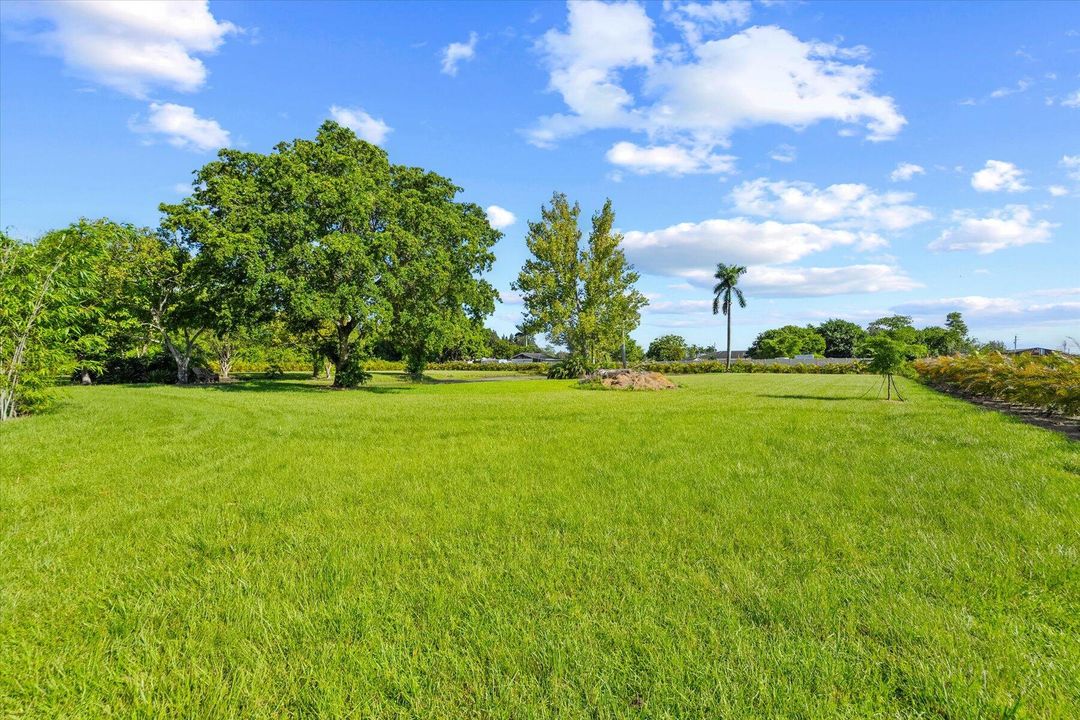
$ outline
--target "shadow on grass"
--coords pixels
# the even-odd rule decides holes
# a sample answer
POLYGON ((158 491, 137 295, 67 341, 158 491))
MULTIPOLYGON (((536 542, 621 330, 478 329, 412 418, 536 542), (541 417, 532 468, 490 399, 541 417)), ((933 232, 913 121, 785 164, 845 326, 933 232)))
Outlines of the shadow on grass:
POLYGON ((324 384, 316 384, 306 381, 286 379, 265 379, 257 380, 253 379, 228 383, 209 384, 191 387, 203 387, 225 392, 253 392, 257 393, 276 392, 313 392, 320 393, 343 392, 363 392, 377 394, 388 394, 404 392, 413 388, 406 386, 398 387, 376 386, 361 386, 347 389, 337 388, 324 384))
POLYGON ((809 400, 832 401, 847 401, 870 400, 875 399, 869 396, 863 397, 846 397, 799 394, 763 394, 758 396, 773 399, 786 399, 809 400))

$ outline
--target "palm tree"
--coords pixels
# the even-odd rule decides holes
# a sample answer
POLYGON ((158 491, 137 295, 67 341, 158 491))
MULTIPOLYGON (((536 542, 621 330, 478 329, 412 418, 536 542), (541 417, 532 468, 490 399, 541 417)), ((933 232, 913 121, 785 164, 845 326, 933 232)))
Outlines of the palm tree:
POLYGON ((727 318, 727 350, 726 367, 730 369, 731 359, 731 321, 732 299, 733 293, 741 308, 745 308, 747 303, 742 292, 737 286, 739 277, 747 272, 747 267, 718 263, 714 276, 718 281, 714 287, 713 314, 723 313, 727 318))

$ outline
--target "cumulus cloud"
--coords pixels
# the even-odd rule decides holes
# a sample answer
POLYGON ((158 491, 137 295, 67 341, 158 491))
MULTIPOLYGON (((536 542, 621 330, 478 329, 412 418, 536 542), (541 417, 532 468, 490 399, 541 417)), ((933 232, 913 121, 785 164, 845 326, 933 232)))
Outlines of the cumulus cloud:
POLYGON ((459 42, 452 42, 443 49, 441 73, 456 77, 458 70, 459 63, 472 60, 475 55, 475 50, 478 39, 477 32, 470 32, 469 38, 468 42, 463 43, 459 42))
POLYGON ((777 267, 761 266, 749 268, 743 284, 757 296, 778 297, 800 297, 906 291, 921 287, 921 284, 909 277, 897 267, 881 264, 865 264, 835 267, 777 267))
POLYGON ((1076 90, 1062 99, 1060 104, 1065 107, 1076 108, 1080 108, 1080 90, 1076 90))
MULTIPOLYGON (((708 155, 726 144, 736 129, 773 124, 799 129, 827 119, 865 128, 870 141, 894 138, 906 122, 891 97, 875 94, 871 87, 876 72, 860 62, 864 51, 820 42, 804 42, 786 30, 772 26, 756 26, 726 37, 691 43, 685 52, 660 51, 655 41, 653 21, 638 3, 569 3, 567 30, 550 29, 537 44, 549 73, 549 88, 560 95, 568 112, 541 117, 528 134, 531 143, 548 147, 561 139, 597 129, 614 129, 644 133, 653 145, 679 145, 708 155), (632 94, 628 76, 640 77, 640 98, 632 94)), ((700 32, 700 19, 681 9, 669 11, 692 21, 700 32)), ((732 12, 709 9, 709 14, 732 12)))
MULTIPOLYGON (((961 311, 970 323, 983 327, 1003 327, 1019 325, 1048 324, 1080 321, 1080 301, 1058 300, 1051 302, 1034 302, 1005 297, 961 296, 905 303, 891 308, 895 312, 911 316, 918 323, 939 321, 943 315, 953 311, 961 311)), ((1029 295, 1041 295, 1037 291, 1029 295)))
POLYGON ((701 3, 695 2, 667 5, 664 19, 679 28, 683 36, 690 45, 699 45, 704 35, 710 34, 729 26, 742 25, 749 21, 751 13, 751 3, 747 0, 730 0, 701 3))
MULTIPOLYGON (((838 295, 909 291, 923 286, 897 267, 883 264, 861 264, 835 267, 814 267, 751 265, 740 285, 756 297, 784 298, 799 297, 821 297, 838 295)), ((711 311, 711 300, 664 300, 651 302, 644 312, 652 314, 673 315, 706 314, 711 311)), ((710 272, 694 272, 691 280, 698 288, 711 288, 714 281, 710 272)))
POLYGON ((896 168, 890 174, 889 179, 894 182, 909 181, 915 176, 925 174, 925 170, 922 166, 915 164, 906 162, 898 163, 896 168))
POLYGON ((709 279, 717 257, 730 262, 750 265, 792 263, 810 254, 838 247, 865 249, 883 246, 884 240, 875 234, 825 228, 811 223, 782 223, 774 221, 755 222, 744 218, 729 219, 711 219, 696 223, 682 223, 654 231, 630 231, 625 233, 624 246, 630 259, 644 272, 693 280, 709 279))
POLYGON ((162 136, 170 145, 195 151, 209 151, 227 147, 230 143, 230 134, 219 125, 216 120, 198 117, 193 108, 172 103, 151 103, 146 121, 136 117, 130 124, 131 129, 136 132, 153 136, 162 136))
POLYGON ((707 148, 691 148, 673 144, 669 145, 653 145, 644 147, 622 140, 611 147, 606 156, 610 163, 638 174, 662 173, 676 176, 685 174, 704 173, 717 173, 728 174, 734 171, 736 157, 729 155, 711 153, 707 148))
POLYGON ((1036 221, 1028 207, 1023 205, 1010 205, 1005 208, 992 211, 987 217, 975 217, 965 213, 957 213, 955 217, 957 224, 943 231, 938 239, 929 244, 929 249, 937 251, 973 251, 979 254, 989 254, 1006 248, 1048 242, 1054 224, 1047 221, 1036 221))
POLYGON ((1056 197, 1060 197, 1064 196, 1068 194, 1068 190, 1066 187, 1058 185, 1053 185, 1048 187, 1048 191, 1052 196, 1056 197))
POLYGON ((775 181, 760 178, 742 183, 732 191, 731 196, 736 208, 743 213, 802 222, 832 222, 841 226, 871 229, 900 230, 931 219, 932 215, 926 208, 910 204, 914 197, 912 193, 896 192, 877 193, 865 185, 850 183, 836 184, 820 189, 807 182, 775 181))
POLYGON ((501 230, 511 226, 516 222, 516 218, 515 214, 508 210, 497 205, 491 205, 487 207, 486 211, 490 225, 495 228, 501 230))
POLYGON ((10 15, 15 23, 44 21, 49 27, 40 29, 30 24, 18 36, 32 40, 50 54, 60 57, 70 73, 143 99, 152 87, 164 87, 185 92, 195 91, 205 85, 207 70, 199 56, 217 51, 228 35, 240 31, 233 23, 217 20, 210 11, 207 0, 162 0, 158 2, 43 2, 22 4, 12 9, 10 15))
POLYGON ((1024 183, 1024 172, 1012 163, 998 160, 988 160, 983 168, 972 175, 971 184, 974 189, 980 192, 991 192, 1004 191, 1012 193, 1025 191, 1030 188, 1024 183))
POLYGON ((384 120, 375 118, 361 108, 348 108, 335 105, 330 108, 330 117, 339 124, 352 130, 363 140, 381 146, 392 129, 384 120))

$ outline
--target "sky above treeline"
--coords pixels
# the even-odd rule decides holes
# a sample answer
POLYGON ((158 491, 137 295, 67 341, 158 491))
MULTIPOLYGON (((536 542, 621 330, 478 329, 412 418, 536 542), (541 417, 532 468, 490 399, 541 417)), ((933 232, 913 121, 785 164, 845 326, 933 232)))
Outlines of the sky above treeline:
POLYGON ((608 197, 650 304, 634 337, 642 343, 672 331, 697 344, 723 344, 724 318, 711 315, 711 276, 717 262, 745 264, 748 308, 736 310, 733 346, 746 347, 761 329, 841 317, 861 323, 892 313, 912 315, 917 325, 942 324, 947 312, 960 310, 979 339, 1056 347, 1080 333, 1080 3, 811 3, 773 2, 612 3, 392 3, 0 2, 0 228, 26 239, 85 215, 155 226, 160 202, 174 202, 190 190, 191 173, 225 146, 267 153, 277 141, 313 136, 321 121, 332 118, 386 149, 394 163, 416 165, 450 176, 504 233, 491 279, 504 298, 489 325, 506 333, 521 319, 522 305, 510 286, 525 257, 527 224, 557 189, 582 204, 583 226, 608 197))

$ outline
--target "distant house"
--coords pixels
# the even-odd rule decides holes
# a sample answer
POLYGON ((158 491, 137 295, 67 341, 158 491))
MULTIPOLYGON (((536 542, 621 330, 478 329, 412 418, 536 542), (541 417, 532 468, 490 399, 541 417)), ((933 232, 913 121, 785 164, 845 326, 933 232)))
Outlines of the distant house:
POLYGON ((523 352, 515 355, 510 358, 510 362, 515 363, 551 363, 558 362, 558 358, 552 357, 544 353, 527 352, 523 352))
POLYGON ((1029 354, 1037 356, 1064 355, 1069 356, 1072 354, 1058 350, 1039 347, 1034 347, 1030 348, 1024 348, 1013 350, 1006 350, 1005 354, 1014 355, 1025 354, 1029 354))

